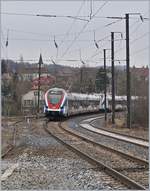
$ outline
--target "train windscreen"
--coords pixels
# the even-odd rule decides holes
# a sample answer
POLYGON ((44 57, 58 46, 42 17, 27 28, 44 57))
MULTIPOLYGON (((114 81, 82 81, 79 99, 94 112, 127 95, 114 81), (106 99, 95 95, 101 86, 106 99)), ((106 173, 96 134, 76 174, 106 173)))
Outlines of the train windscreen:
POLYGON ((48 100, 49 100, 51 104, 55 104, 59 103, 61 99, 63 94, 62 91, 50 91, 48 94, 48 100))

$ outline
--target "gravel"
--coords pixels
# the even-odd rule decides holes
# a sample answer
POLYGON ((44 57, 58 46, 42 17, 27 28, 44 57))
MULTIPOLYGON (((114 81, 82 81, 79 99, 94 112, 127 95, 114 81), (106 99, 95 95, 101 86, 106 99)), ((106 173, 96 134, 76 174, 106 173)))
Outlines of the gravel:
MULTIPOLYGON (((1 163, 2 169, 2 174, 13 164, 18 164, 18 165, 11 175, 4 181, 2 181, 1 186, 2 190, 28 190, 30 189, 41 190, 90 190, 115 189, 114 182, 115 180, 112 179, 102 171, 99 171, 93 166, 75 154, 59 143, 52 137, 45 132, 42 127, 40 121, 36 121, 34 125, 38 128, 33 130, 24 126, 21 134, 22 138, 18 143, 18 146, 13 154, 10 153, 1 163), (17 149, 19 150, 17 153, 17 149), (22 150, 22 152, 19 151, 22 150)), ((117 184, 116 188, 118 188, 118 184, 117 184)), ((119 187, 122 188, 122 184, 119 187)))
MULTIPOLYGON (((53 160, 52 160, 47 157, 38 156, 34 157, 34 156, 29 159, 28 156, 21 156, 18 161, 20 168, 17 169, 12 178, 11 182, 15 182, 16 183, 15 188, 12 184, 11 187, 12 188, 38 189, 42 189, 40 188, 50 189, 71 188, 70 185, 74 184, 71 181, 72 177, 74 177, 73 172, 70 172, 70 168, 72 170, 71 164, 73 163, 75 166, 76 162, 77 161, 71 161, 69 165, 69 161, 62 159, 64 158, 60 158, 53 160), (59 166, 57 165, 60 164, 59 166)), ((75 184, 72 186, 74 187, 77 185, 75 184)), ((77 179, 79 178, 78 176, 77 179)))
MULTIPOLYGON (((67 152, 68 155, 60 157, 54 156, 50 157, 37 154, 35 157, 34 152, 30 147, 30 149, 18 157, 13 159, 13 164, 17 163, 18 166, 10 177, 7 178, 7 180, 2 182, 2 190, 7 189, 9 190, 18 189, 67 189, 71 190, 73 189, 77 190, 82 189, 90 190, 97 189, 108 189, 111 187, 107 185, 103 185, 103 180, 104 172, 99 172, 95 169, 91 165, 79 158, 69 151, 65 151, 64 154, 67 152)), ((7 161, 3 161, 2 166, 6 166, 3 170, 12 164, 11 160, 10 164, 8 160, 7 161)), ((38 152, 38 150, 35 151, 38 152)))
POLYGON ((128 153, 135 156, 143 158, 148 160, 149 155, 148 153, 148 149, 144 148, 134 144, 121 141, 117 140, 113 138, 104 136, 87 130, 81 127, 81 126, 71 119, 68 123, 69 127, 74 129, 78 131, 79 132, 83 133, 85 135, 92 137, 94 137, 94 140, 98 142, 107 146, 111 146, 111 147, 119 150, 123 152, 128 153))

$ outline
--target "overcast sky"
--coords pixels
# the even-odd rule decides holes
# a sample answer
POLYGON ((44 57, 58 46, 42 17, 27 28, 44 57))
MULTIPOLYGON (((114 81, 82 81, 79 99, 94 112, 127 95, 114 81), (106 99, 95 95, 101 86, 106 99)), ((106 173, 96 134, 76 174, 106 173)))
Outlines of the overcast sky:
MULTIPOLYGON (((110 39, 112 32, 123 32, 123 39, 121 39, 121 35, 117 33, 115 35, 115 59, 120 61, 121 64, 125 64, 125 19, 109 19, 105 17, 124 17, 126 13, 141 13, 142 17, 147 18, 149 17, 149 1, 91 1, 83 0, 81 1, 34 1, 30 2, 16 1, 11 2, 9 1, 1 2, 1 54, 2 58, 18 60, 21 54, 25 60, 30 60, 31 63, 38 61, 40 53, 41 51, 44 63, 51 63, 52 58, 56 63, 61 64, 75 66, 82 66, 80 60, 83 60, 87 66, 99 66, 103 65, 103 48, 110 49, 111 45, 110 39), (44 17, 34 16, 38 14, 55 15, 57 17, 44 17), (98 50, 95 45, 94 38, 100 48, 98 50), (80 19, 69 18, 66 16, 75 16, 80 19), (8 35, 8 47, 5 46, 7 38, 8 35), (54 37, 58 47, 57 49, 54 42, 54 37), (88 16, 91 14, 91 20, 88 16)), ((149 20, 145 18, 143 23, 138 14, 130 17, 130 62, 132 66, 145 66, 149 64, 148 60, 149 56, 149 20)), ((107 65, 111 65, 110 58, 110 51, 107 49, 107 65)), ((114 64, 119 64, 117 60, 114 64)))

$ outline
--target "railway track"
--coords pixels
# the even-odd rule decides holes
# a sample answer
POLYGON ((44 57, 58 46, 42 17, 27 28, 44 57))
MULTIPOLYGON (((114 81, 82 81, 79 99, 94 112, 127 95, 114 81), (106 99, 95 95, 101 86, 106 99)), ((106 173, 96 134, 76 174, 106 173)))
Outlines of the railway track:
MULTIPOLYGON (((122 135, 129 138, 137 139, 142 141, 146 141, 145 142, 149 140, 147 138, 143 138, 135 135, 131 135, 121 132, 117 132, 112 128, 111 130, 103 127, 98 128, 107 132, 114 133, 118 135, 122 135)), ((88 123, 93 127, 97 128, 94 123, 96 123, 94 122, 98 119, 104 118, 104 116, 99 116, 101 117, 90 118, 92 119, 88 120, 88 123)), ((84 121, 86 121, 85 119, 84 121)))
POLYGON ((123 133, 115 132, 114 130, 110 130, 102 128, 98 128, 93 125, 92 122, 99 118, 103 118, 103 116, 98 117, 92 118, 86 120, 80 121, 79 124, 80 127, 89 131, 93 132, 97 134, 100 134, 104 136, 113 138, 129 143, 134 144, 138 146, 140 146, 147 149, 149 148, 149 145, 147 139, 139 138, 141 137, 131 136, 129 134, 129 136, 123 133))
POLYGON ((87 160, 94 164, 101 170, 103 170, 112 177, 119 180, 119 183, 121 183, 131 189, 138 189, 143 190, 147 188, 148 188, 148 161, 128 155, 101 145, 94 141, 94 140, 84 136, 79 133, 76 133, 72 131, 71 132, 67 129, 65 128, 64 130, 62 123, 59 123, 59 125, 54 127, 55 128, 48 128, 49 125, 47 121, 45 124, 45 130, 54 137, 75 152, 76 152, 81 155, 87 160))

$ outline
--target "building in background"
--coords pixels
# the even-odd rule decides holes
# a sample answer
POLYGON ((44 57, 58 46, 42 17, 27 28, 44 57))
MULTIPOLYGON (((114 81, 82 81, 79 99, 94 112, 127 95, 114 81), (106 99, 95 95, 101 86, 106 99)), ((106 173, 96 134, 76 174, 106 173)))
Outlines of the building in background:
MULTIPOLYGON (((40 80, 40 85, 41 89, 45 91, 50 88, 55 84, 56 78, 53 76, 49 74, 50 75, 45 76, 41 75, 40 80)), ((34 78, 32 81, 32 89, 38 89, 38 84, 39 78, 34 78)))
MULTIPOLYGON (((21 103, 21 111, 23 115, 30 114, 35 114, 37 112, 38 102, 38 91, 36 90, 32 90, 22 96, 21 103)), ((42 112, 44 107, 44 91, 40 91, 40 112, 42 112)))

